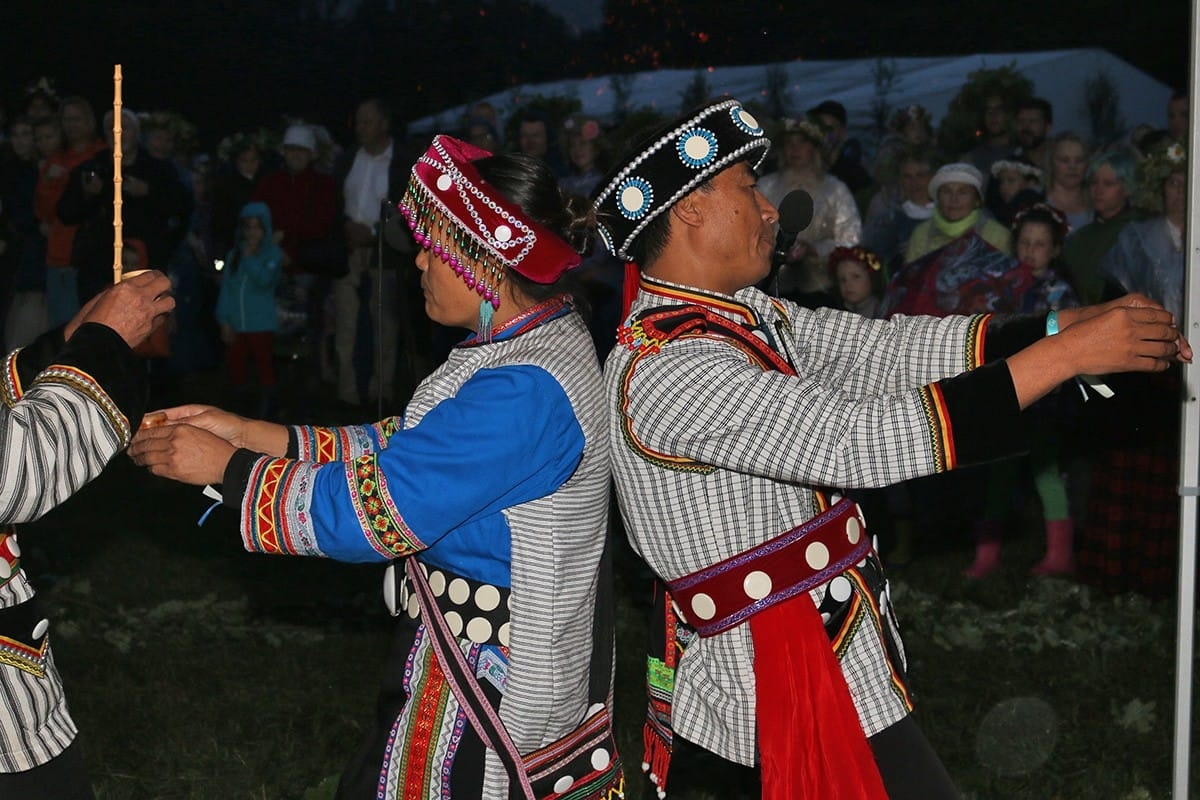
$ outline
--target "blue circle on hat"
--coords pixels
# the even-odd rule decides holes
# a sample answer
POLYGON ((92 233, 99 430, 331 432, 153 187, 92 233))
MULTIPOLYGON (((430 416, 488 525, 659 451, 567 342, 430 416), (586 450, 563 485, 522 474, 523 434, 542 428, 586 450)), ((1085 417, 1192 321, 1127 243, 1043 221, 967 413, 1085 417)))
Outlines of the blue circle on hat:
POLYGON ((718 141, 716 135, 711 131, 704 128, 693 128, 683 133, 678 140, 676 148, 681 161, 686 165, 695 169, 700 169, 711 163, 716 158, 718 151, 718 141))
POLYGON ((732 120, 737 127, 746 133, 755 136, 759 136, 763 134, 763 130, 757 119, 740 105, 736 105, 730 108, 730 115, 732 120))
POLYGON ((630 220, 637 220, 645 216, 648 212, 653 202, 653 189, 649 182, 640 177, 635 176, 626 179, 618 187, 616 193, 617 206, 622 216, 630 220))

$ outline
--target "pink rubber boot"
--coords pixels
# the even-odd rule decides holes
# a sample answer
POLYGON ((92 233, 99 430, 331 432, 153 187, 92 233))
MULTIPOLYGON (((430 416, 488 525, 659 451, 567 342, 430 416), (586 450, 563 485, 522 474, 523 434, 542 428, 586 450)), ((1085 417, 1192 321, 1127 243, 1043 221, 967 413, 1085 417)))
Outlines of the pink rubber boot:
POLYGON ((975 527, 976 545, 974 562, 963 571, 963 576, 974 579, 982 579, 997 569, 1000 564, 1000 556, 1002 532, 1002 527, 999 521, 993 520, 983 520, 976 523, 975 527))
POLYGON ((1062 520, 1047 521, 1045 525, 1046 531, 1046 553, 1044 558, 1030 570, 1032 574, 1043 576, 1058 575, 1072 575, 1075 570, 1073 551, 1073 525, 1070 518, 1062 520))

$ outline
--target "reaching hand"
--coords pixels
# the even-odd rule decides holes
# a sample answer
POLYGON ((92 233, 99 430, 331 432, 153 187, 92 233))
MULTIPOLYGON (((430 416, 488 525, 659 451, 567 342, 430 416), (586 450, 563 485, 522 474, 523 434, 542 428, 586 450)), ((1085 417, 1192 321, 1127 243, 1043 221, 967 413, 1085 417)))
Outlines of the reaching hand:
POLYGON ((171 283, 163 273, 152 270, 129 278, 114 286, 108 288, 87 303, 63 329, 67 339, 84 322, 94 322, 108 326, 118 333, 132 349, 146 340, 155 329, 165 321, 167 315, 175 306, 175 299, 170 295, 171 283))
POLYGON ((244 429, 249 420, 232 413, 213 406, 194 404, 190 404, 151 412, 145 415, 142 426, 146 428, 184 424, 203 429, 215 435, 236 447, 244 446, 244 429))
POLYGON ((142 427, 135 436, 127 452, 135 463, 148 469, 152 474, 189 484, 202 485, 222 482, 225 470, 236 449, 232 444, 209 431, 189 424, 173 424, 153 427, 142 427))
POLYGON ((1140 296, 1128 296, 1117 301, 1090 309, 1059 334, 1063 339, 1061 344, 1068 345, 1070 357, 1077 368, 1077 374, 1100 374, 1137 371, 1156 372, 1166 370, 1173 361, 1191 362, 1192 348, 1175 325, 1171 313, 1140 296))

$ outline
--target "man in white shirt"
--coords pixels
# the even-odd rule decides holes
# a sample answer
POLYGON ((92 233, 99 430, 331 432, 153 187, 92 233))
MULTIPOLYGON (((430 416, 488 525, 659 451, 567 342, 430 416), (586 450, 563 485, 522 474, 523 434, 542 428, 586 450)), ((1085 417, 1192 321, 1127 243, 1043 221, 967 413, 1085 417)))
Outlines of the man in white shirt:
POLYGON ((376 236, 383 200, 388 197, 390 168, 393 160, 393 143, 390 127, 390 111, 381 99, 371 98, 359 104, 355 116, 355 131, 358 144, 342 187, 345 238, 347 246, 348 273, 334 282, 335 318, 335 345, 338 369, 337 378, 339 399, 355 406, 362 400, 353 360, 360 303, 364 301, 360 288, 365 280, 370 286, 368 304, 377 341, 367 396, 391 400, 395 392, 396 347, 398 334, 397 276, 395 270, 382 270, 382 287, 375 282, 376 236))

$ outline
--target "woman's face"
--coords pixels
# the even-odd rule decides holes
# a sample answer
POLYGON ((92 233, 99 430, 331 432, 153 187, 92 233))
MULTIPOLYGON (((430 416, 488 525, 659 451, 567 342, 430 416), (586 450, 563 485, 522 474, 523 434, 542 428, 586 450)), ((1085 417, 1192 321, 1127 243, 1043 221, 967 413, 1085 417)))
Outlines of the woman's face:
POLYGON ((259 170, 261 163, 261 158, 257 148, 250 147, 237 154, 235 161, 235 165, 238 173, 247 178, 252 178, 259 170))
POLYGON ((979 206, 979 195, 975 188, 969 184, 957 182, 948 182, 938 188, 937 203, 938 209, 943 217, 950 222, 956 222, 965 218, 979 206))
POLYGON ((915 146, 919 146, 927 143, 930 139, 928 129, 924 123, 918 118, 912 117, 905 124, 902 134, 905 141, 909 144, 915 146))
MULTIPOLYGON (((448 261, 449 256, 435 256, 430 248, 422 248, 416 258, 416 264, 421 273, 420 285, 424 294, 426 312, 431 320, 447 326, 475 330, 479 327, 479 312, 482 296, 466 285, 462 277, 456 274, 448 261)), ((449 245, 450 252, 457 255, 458 251, 454 245, 449 245)))
POLYGON ((1053 185, 1072 190, 1077 190, 1082 185, 1086 171, 1086 152, 1083 146, 1078 142, 1065 140, 1055 148, 1051 165, 1053 185))
POLYGON ((34 134, 35 147, 40 158, 48 158, 62 149, 62 134, 61 129, 54 125, 37 125, 34 134))
POLYGON ((856 260, 846 259, 839 262, 835 269, 839 293, 845 305, 855 305, 861 303, 869 298, 871 294, 871 284, 869 268, 856 260))
POLYGON ((1011 201, 1025 186, 1025 176, 1016 170, 1008 169, 1001 171, 997 179, 998 190, 1003 200, 1007 203, 1011 201))
POLYGON ((1126 205, 1128 198, 1128 190, 1109 164, 1104 164, 1094 172, 1089 187, 1090 195, 1093 207, 1097 215, 1104 219, 1112 217, 1119 213, 1126 205))
POLYGON ((581 173, 587 172, 594 167, 596 156, 594 141, 586 140, 581 135, 571 135, 568 139, 568 155, 573 166, 581 173))
POLYGON ((1186 213, 1186 200, 1187 180, 1185 172, 1179 171, 1171 174, 1164 184, 1164 208, 1167 218, 1177 221, 1182 220, 1186 213))
POLYGON ((785 167, 795 170, 809 169, 817 166, 816 159, 816 146, 803 135, 791 135, 786 138, 784 145, 784 157, 785 167))
POLYGON ((20 159, 26 161, 35 158, 33 130, 29 124, 21 123, 12 126, 9 135, 9 140, 14 154, 20 159))
POLYGON ((1059 254, 1060 248, 1055 245, 1052 231, 1047 224, 1039 222, 1027 222, 1021 225, 1018 235, 1016 247, 1017 258, 1021 263, 1029 265, 1032 269, 1035 276, 1042 276, 1049 265, 1059 254))
POLYGON ((242 234, 243 240, 248 249, 255 250, 261 245, 265 237, 265 232, 261 219, 251 216, 242 218, 242 234))
POLYGON ((927 162, 907 161, 901 165, 899 179, 901 191, 905 199, 919 206, 925 206, 930 202, 928 187, 933 174, 932 168, 927 162))

